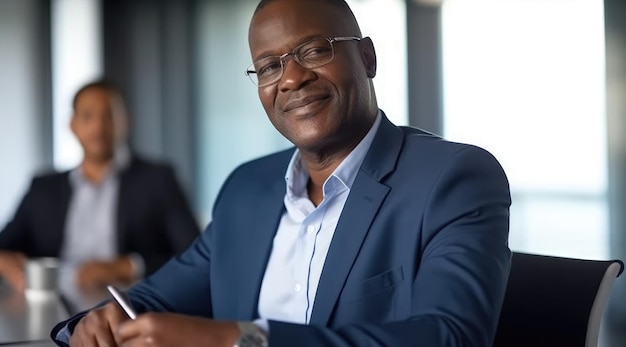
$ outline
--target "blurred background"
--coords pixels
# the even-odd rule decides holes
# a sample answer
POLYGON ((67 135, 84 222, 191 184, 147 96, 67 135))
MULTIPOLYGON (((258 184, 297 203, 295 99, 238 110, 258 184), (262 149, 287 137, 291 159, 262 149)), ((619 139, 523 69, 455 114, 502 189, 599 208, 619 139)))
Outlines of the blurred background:
MULTIPOLYGON (((591 259, 626 258, 626 21, 626 0, 349 0, 365 35, 373 38, 378 56, 378 74, 375 81, 380 106, 395 124, 418 126, 455 141, 473 143, 488 149, 499 159, 510 179, 512 195, 510 245, 516 251, 591 259)), ((10 219, 34 174, 52 169, 65 170, 75 167, 82 155, 69 129, 72 96, 82 84, 104 75, 121 85, 128 102, 132 118, 131 145, 139 153, 173 163, 202 227, 210 220, 213 201, 228 172, 244 161, 291 145, 268 122, 254 87, 242 72, 251 62, 247 44, 248 25, 256 0, 0 0, 0 228, 10 219)), ((624 279, 617 279, 606 320, 611 332, 620 335, 620 347, 626 340, 626 285, 624 279)))

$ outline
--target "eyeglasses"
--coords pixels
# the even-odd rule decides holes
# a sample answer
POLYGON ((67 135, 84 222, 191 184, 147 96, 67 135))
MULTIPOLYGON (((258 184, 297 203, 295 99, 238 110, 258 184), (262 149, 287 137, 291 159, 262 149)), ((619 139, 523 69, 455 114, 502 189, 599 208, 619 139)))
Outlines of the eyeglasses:
POLYGON ((350 37, 316 38, 303 43, 292 50, 292 51, 279 56, 269 56, 258 60, 248 67, 245 73, 257 87, 263 87, 274 83, 280 80, 284 72, 287 57, 292 56, 295 61, 304 68, 309 69, 320 67, 331 62, 334 57, 334 53, 333 42, 352 41, 352 40, 361 41, 359 37, 352 36, 350 37))

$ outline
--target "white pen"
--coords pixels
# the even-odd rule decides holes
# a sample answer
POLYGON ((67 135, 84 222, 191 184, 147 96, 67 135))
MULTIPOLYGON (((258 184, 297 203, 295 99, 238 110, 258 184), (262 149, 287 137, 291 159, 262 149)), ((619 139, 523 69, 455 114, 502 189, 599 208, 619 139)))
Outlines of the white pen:
POLYGON ((108 285, 107 289, 115 300, 128 316, 130 318, 134 320, 136 319, 137 315, 133 308, 131 303, 127 296, 121 291, 114 286, 108 285))

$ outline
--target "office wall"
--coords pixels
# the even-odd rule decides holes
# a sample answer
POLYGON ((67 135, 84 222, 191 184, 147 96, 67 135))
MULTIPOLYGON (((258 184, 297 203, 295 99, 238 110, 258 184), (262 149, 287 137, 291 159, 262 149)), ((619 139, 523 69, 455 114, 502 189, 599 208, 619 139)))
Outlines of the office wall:
POLYGON ((442 78, 441 15, 441 8, 434 4, 430 5, 417 1, 407 1, 407 38, 408 60, 409 124, 440 135, 443 135, 442 78))
POLYGON ((194 85, 194 65, 192 59, 194 32, 193 9, 191 0, 161 0, 141 1, 107 0, 102 2, 104 74, 119 84, 127 99, 131 118, 130 141, 132 147, 142 155, 159 160, 166 160, 175 166, 178 177, 182 183, 189 199, 194 201, 196 196, 196 181, 194 163, 196 148, 195 138, 194 85))
POLYGON ((247 39, 250 14, 254 11, 255 3, 247 0, 199 1, 196 13, 197 28, 198 96, 197 100, 198 116, 198 127, 196 131, 198 150, 196 160, 199 179, 198 200, 203 221, 209 221, 214 201, 219 189, 226 177, 233 169, 244 161, 284 148, 290 145, 272 126, 268 120, 258 98, 257 89, 243 72, 251 62, 247 39))
POLYGON ((14 213, 16 205, 24 193, 34 173, 51 166, 52 156, 50 73, 49 4, 44 1, 32 0, 1 0, 0 5, 0 130, 0 161, 1 165, 0 184, 0 230, 14 213))

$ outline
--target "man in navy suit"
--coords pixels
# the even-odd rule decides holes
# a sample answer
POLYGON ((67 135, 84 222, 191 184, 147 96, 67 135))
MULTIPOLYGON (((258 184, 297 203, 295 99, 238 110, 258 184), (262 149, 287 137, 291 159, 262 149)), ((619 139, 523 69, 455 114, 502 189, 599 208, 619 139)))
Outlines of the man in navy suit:
POLYGON ((14 217, 0 233, 0 276, 20 292, 24 287, 24 264, 28 257, 60 257, 61 292, 74 309, 89 307, 103 298, 105 285, 113 283, 129 284, 146 274, 152 273, 173 256, 187 248, 199 233, 198 225, 169 165, 149 162, 134 155, 125 146, 128 120, 122 98, 117 88, 108 81, 96 81, 81 88, 74 97, 71 127, 85 154, 79 167, 68 172, 47 174, 34 178, 14 217))
POLYGON ((249 42, 253 63, 246 71, 258 88, 259 97, 273 125, 296 147, 243 164, 228 177, 216 201, 211 224, 189 249, 128 292, 139 318, 130 321, 113 302, 59 324, 51 334, 60 345, 85 346, 217 346, 221 347, 292 346, 490 346, 494 336, 510 267, 508 237, 510 197, 507 179, 500 165, 488 152, 473 146, 449 142, 422 130, 392 125, 377 105, 372 79, 376 73, 376 57, 372 40, 362 36, 355 18, 344 0, 261 0, 249 27, 249 42))

